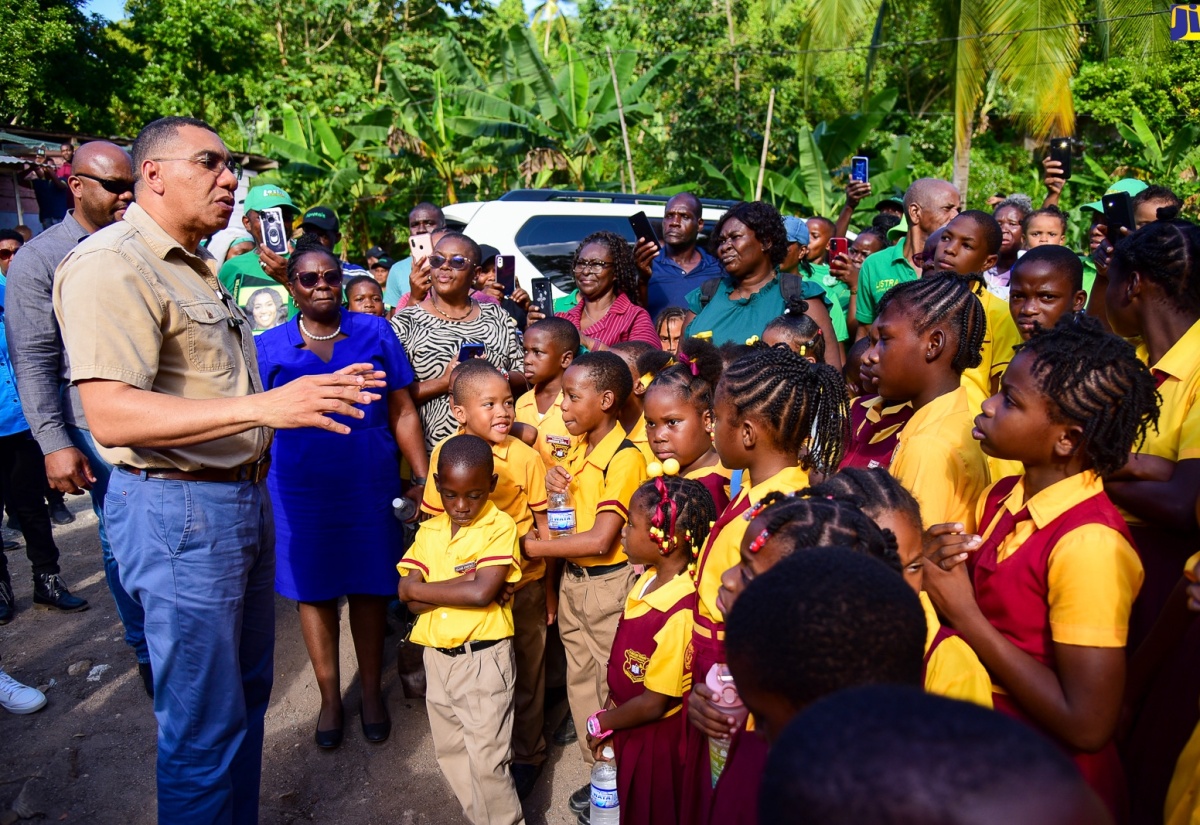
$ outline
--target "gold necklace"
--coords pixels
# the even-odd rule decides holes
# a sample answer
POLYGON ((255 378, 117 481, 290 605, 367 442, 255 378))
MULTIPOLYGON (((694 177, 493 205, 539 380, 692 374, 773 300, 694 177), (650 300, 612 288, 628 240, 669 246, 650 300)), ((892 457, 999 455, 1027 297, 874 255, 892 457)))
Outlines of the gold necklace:
POLYGON ((462 321, 468 318, 472 313, 474 309, 473 302, 464 315, 457 317, 449 315, 439 307, 436 292, 430 292, 431 304, 436 312, 448 320, 455 321, 462 321))
POLYGON ((585 301, 581 315, 589 322, 589 326, 593 325, 606 316, 608 311, 612 308, 614 302, 609 304, 600 318, 596 318, 589 313, 587 304, 585 301))

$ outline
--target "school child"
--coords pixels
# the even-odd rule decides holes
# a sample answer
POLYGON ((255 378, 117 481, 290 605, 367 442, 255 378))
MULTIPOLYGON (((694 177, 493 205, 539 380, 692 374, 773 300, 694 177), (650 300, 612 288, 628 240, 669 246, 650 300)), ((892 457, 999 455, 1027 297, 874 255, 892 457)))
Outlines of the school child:
MULTIPOLYGON (((622 546, 621 531, 626 521, 628 503, 634 491, 647 478, 645 461, 640 451, 629 442, 617 418, 634 385, 626 362, 615 353, 603 351, 579 356, 563 375, 563 417, 570 433, 579 440, 562 463, 546 474, 549 492, 568 491, 575 511, 576 534, 525 542, 525 553, 531 558, 567 559, 560 588, 559 630, 567 656, 567 695, 581 750, 589 764, 594 760, 586 744, 586 722, 588 715, 605 704, 608 694, 604 676, 617 624, 635 576, 622 546)), ((590 799, 589 785, 572 794, 571 807, 576 812, 585 810, 590 799)))
POLYGON ((564 318, 549 317, 530 325, 523 337, 524 361, 524 375, 533 388, 517 399, 515 411, 517 422, 537 428, 536 448, 547 470, 561 463, 577 439, 570 435, 562 419, 562 377, 572 362, 579 348, 579 334, 577 328, 564 318))
POLYGON ((980 273, 995 266, 1002 243, 1002 231, 994 217, 979 210, 963 211, 944 227, 934 260, 935 272, 956 274, 969 279, 973 292, 980 301, 984 310, 986 322, 979 365, 963 370, 963 383, 971 392, 971 400, 976 412, 984 399, 992 394, 999 377, 1011 359, 1013 348, 1021 339, 1010 314, 1008 303, 988 290, 980 273))
POLYGON ((761 339, 767 346, 785 346, 803 358, 814 364, 824 364, 826 344, 822 330, 810 317, 805 314, 806 302, 792 298, 785 309, 784 314, 768 322, 761 339))
MULTIPOLYGON (((846 423, 846 395, 840 372, 828 365, 813 365, 784 348, 752 350, 726 367, 714 397, 714 445, 724 467, 748 471, 749 478, 715 524, 698 562, 698 601, 694 616, 692 676, 693 688, 688 701, 689 722, 685 734, 685 783, 682 804, 682 822, 708 822, 713 794, 706 736, 700 727, 710 694, 702 685, 712 665, 724 662, 724 617, 716 601, 722 574, 736 563, 746 522, 741 515, 771 492, 798 490, 808 486, 808 469, 831 473, 839 462, 846 423), (800 450, 811 440, 812 447, 797 467, 800 450)), ((729 815, 744 821, 735 799, 729 815)), ((753 788, 743 788, 739 793, 753 797, 753 788)))
POLYGON ((695 592, 692 574, 696 556, 717 513, 697 481, 662 475, 638 488, 630 502, 629 519, 623 531, 623 543, 630 562, 647 566, 629 594, 615 636, 607 668, 608 704, 588 718, 588 745, 598 759, 600 749, 611 739, 614 748, 622 823, 668 825, 678 822, 678 803, 682 782, 679 742, 682 732, 681 696, 684 690, 686 650, 690 641, 695 592))
POLYGON ((1179 216, 1179 212, 1183 205, 1183 201, 1174 191, 1167 187, 1159 185, 1149 185, 1133 197, 1131 204, 1134 210, 1135 228, 1140 228, 1150 223, 1160 220, 1174 221, 1179 216))
MULTIPOLYGON (((1147 638, 1179 578, 1180 564, 1196 550, 1196 520, 1194 504, 1200 493, 1200 277, 1200 227, 1183 221, 1155 221, 1118 242, 1109 264, 1104 295, 1108 322, 1117 335, 1142 338, 1137 356, 1150 367, 1161 399, 1157 430, 1151 430, 1125 466, 1105 479, 1105 490, 1125 517, 1145 569, 1145 582, 1134 606, 1130 624, 1130 650, 1147 638)), ((1160 815, 1172 767, 1198 717, 1196 698, 1200 693, 1200 623, 1193 622, 1185 637, 1168 656, 1142 695, 1133 697, 1138 716, 1124 750, 1135 815, 1146 809, 1160 815)))
POLYGON ((925 613, 926 625, 923 683, 928 692, 978 704, 989 709, 993 707, 991 678, 972 649, 956 631, 942 624, 923 586, 924 551, 923 542, 923 524, 919 504, 885 469, 848 468, 840 471, 821 484, 803 492, 812 498, 831 497, 858 503, 864 513, 892 537, 895 543, 899 568, 905 580, 918 595, 925 613))
POLYGON ((348 311, 384 317, 385 313, 382 288, 373 277, 363 275, 350 278, 345 285, 345 303, 348 311))
POLYGON ((897 285, 883 296, 869 334, 873 343, 865 358, 863 371, 875 381, 879 395, 895 403, 912 402, 913 414, 898 432, 888 471, 918 500, 927 525, 961 521, 973 530, 976 502, 989 482, 989 467, 978 444, 971 436, 974 412, 961 377, 964 370, 978 366, 985 324, 983 309, 969 282, 955 275, 941 275, 897 285))
POLYGON ((854 467, 866 469, 881 468, 886 470, 890 465, 897 446, 900 432, 912 417, 914 411, 911 401, 891 402, 876 394, 866 394, 853 399, 850 406, 850 431, 840 469, 854 467))
POLYGON ((1010 313, 1022 340, 1027 340, 1035 331, 1052 328, 1063 318, 1085 309, 1088 295, 1083 289, 1083 267, 1079 257, 1065 247, 1049 245, 1032 249, 1016 262, 1011 272, 1009 302, 1010 313))
POLYGON ((678 349, 680 342, 684 339, 683 332, 688 311, 680 307, 669 306, 660 311, 655 321, 655 326, 659 337, 662 350, 669 353, 674 354, 678 349))
POLYGON ((1060 246, 1065 243, 1068 224, 1067 214, 1054 205, 1032 211, 1023 221, 1023 232, 1028 251, 1046 245, 1056 245, 1060 246))
MULTIPOLYGON (((545 470, 538 452, 510 434, 514 416, 512 396, 508 381, 489 362, 476 358, 457 367, 453 375, 451 409, 463 432, 484 439, 491 446, 497 482, 490 498, 494 505, 514 520, 521 543, 538 534, 548 536, 545 470)), ((544 736, 545 654, 548 616, 557 614, 558 596, 553 568, 548 576, 546 560, 521 558, 521 576, 511 602, 516 673, 514 692, 513 752, 512 773, 521 797, 531 789, 547 756, 544 736)), ((441 496, 435 486, 426 486, 421 510, 435 516, 444 512, 441 496)), ((436 445, 430 460, 434 466, 444 443, 436 445)))
POLYGON ((731 471, 723 466, 713 444, 713 393, 721 374, 721 358, 709 342, 698 339, 684 339, 673 364, 658 372, 649 385, 644 397, 644 411, 647 434, 656 460, 647 470, 657 466, 665 474, 698 481, 709 493, 717 513, 721 513, 728 504, 731 471))
POLYGON ((665 365, 670 356, 660 349, 655 349, 643 341, 625 341, 612 345, 608 349, 622 358, 629 368, 633 382, 633 389, 620 414, 620 422, 627 433, 627 437, 642 453, 648 464, 656 459, 649 443, 643 411, 643 396, 655 369, 648 375, 646 370, 639 368, 639 362, 643 359, 651 359, 657 364, 665 365))
POLYGON ((425 646, 424 661, 428 682, 426 701, 438 764, 455 793, 468 820, 477 825, 512 825, 525 822, 509 768, 512 750, 514 663, 512 610, 496 601, 503 587, 520 579, 520 551, 516 523, 489 500, 496 483, 492 450, 487 442, 473 435, 455 435, 442 444, 434 478, 446 510, 422 524, 410 549, 397 565, 401 578, 397 594, 418 617, 410 641, 425 646))
POLYGON ((995 709, 1024 720, 1054 739, 1070 752, 1085 778, 1120 822, 1127 812, 1124 775, 1113 740, 1125 686, 1125 650, 1130 609, 1142 582, 1142 567, 1123 519, 1104 492, 1103 477, 1125 465, 1130 450, 1156 419, 1153 379, 1127 343, 1102 331, 1098 323, 1085 318, 1033 336, 1020 350, 1002 379, 1001 392, 985 401, 974 430, 986 453, 1022 462, 1024 472, 991 485, 982 500, 978 531, 944 523, 929 531, 935 541, 925 568, 925 586, 938 610, 967 641, 993 676, 995 709))
POLYGON ((870 337, 862 337, 857 340, 848 348, 846 360, 842 372, 847 388, 848 397, 852 400, 865 394, 870 394, 864 384, 861 372, 863 357, 870 346, 870 337))

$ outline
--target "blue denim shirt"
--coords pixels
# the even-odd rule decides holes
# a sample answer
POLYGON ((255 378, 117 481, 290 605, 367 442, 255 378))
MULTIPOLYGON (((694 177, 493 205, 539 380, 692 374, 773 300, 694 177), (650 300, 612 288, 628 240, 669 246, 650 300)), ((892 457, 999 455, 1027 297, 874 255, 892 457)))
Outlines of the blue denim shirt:
POLYGON ((4 326, 5 277, 0 274, 0 437, 13 435, 30 429, 23 415, 20 401, 16 388, 16 379, 9 355, 4 326))

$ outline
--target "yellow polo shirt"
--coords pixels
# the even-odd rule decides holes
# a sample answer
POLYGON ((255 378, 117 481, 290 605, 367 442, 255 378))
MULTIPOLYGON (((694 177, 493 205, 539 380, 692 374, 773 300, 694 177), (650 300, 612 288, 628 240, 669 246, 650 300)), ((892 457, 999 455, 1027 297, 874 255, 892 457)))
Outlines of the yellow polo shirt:
POLYGON ((986 458, 979 445, 971 436, 975 413, 970 406, 967 389, 961 387, 939 397, 915 412, 900 433, 889 471, 919 502, 926 527, 941 523, 962 522, 968 532, 975 532, 976 506, 990 479, 986 458))
MULTIPOLYGON (((402 577, 415 570, 420 572, 426 582, 446 581, 483 567, 509 566, 506 582, 515 583, 520 579, 518 536, 514 521, 489 501, 472 524, 462 527, 452 536, 450 518, 444 513, 421 524, 412 546, 396 566, 402 577)), ((418 616, 411 638, 414 643, 430 647, 451 648, 465 643, 503 639, 513 636, 512 608, 492 602, 486 607, 441 606, 418 616)))
MULTIPOLYGON (((1103 648, 1125 647, 1130 610, 1143 582, 1143 567, 1134 547, 1117 531, 1102 524, 1084 524, 1068 532, 1051 551, 1048 564, 1049 617, 1052 638, 1056 643, 1103 648)), ((1103 491, 1103 482, 1093 471, 1086 471, 1055 483, 1024 503, 1024 483, 1021 479, 1000 505, 1014 514, 1028 506, 1030 518, 1017 523, 1013 531, 997 548, 998 563, 1002 564, 1033 535, 1035 529, 1041 529, 1070 509, 1103 491)), ((981 525, 981 535, 986 540, 1003 513, 999 510, 991 525, 981 525)), ((981 497, 978 516, 982 517, 984 501, 981 497)))
MULTIPOLYGON (((990 676, 968 643, 960 636, 951 636, 943 640, 929 658, 925 670, 924 689, 929 693, 974 703, 989 709, 993 709, 992 686, 990 676)), ((940 620, 926 592, 918 593, 925 614, 927 633, 925 649, 927 655, 941 626, 940 620)))
MULTIPOLYGON (((496 487, 489 499, 498 508, 512 518, 516 525, 518 537, 524 537, 534 529, 534 512, 546 512, 547 506, 545 468, 538 453, 519 439, 508 435, 503 442, 491 445, 497 479, 496 487)), ((521 585, 542 578, 545 572, 545 559, 528 559, 521 556, 521 585)), ((441 496, 432 480, 425 487, 421 508, 425 512, 436 516, 444 512, 441 496)), ((444 441, 436 446, 430 458, 431 472, 435 472, 444 441)))
POLYGON ((639 417, 633 428, 629 432, 627 437, 640 451, 648 464, 658 460, 650 447, 648 437, 644 415, 639 417))
MULTIPOLYGON (((723 622, 724 618, 716 604, 721 578, 726 571, 740 563, 740 548, 748 523, 742 515, 726 524, 715 538, 710 538, 711 543, 708 549, 702 576, 698 584, 699 613, 713 622, 723 622)), ((744 486, 735 500, 728 507, 736 507, 738 503, 748 498, 752 506, 772 492, 791 493, 809 487, 808 473, 798 466, 787 468, 760 483, 748 488, 744 486)), ((719 638, 723 638, 723 630, 718 632, 719 638)))
POLYGON ((570 434, 562 418, 561 404, 563 397, 561 391, 548 410, 544 414, 539 411, 534 390, 530 390, 521 396, 515 403, 515 420, 538 429, 536 448, 546 469, 562 464, 570 449, 580 440, 570 434))
MULTIPOLYGON (((643 684, 646 689, 666 696, 681 697, 686 689, 690 689, 690 678, 685 662, 686 651, 691 640, 693 621, 691 609, 681 609, 674 613, 654 636, 657 646, 648 663, 643 664, 645 674, 643 684)), ((657 572, 652 568, 645 571, 635 583, 626 600, 623 617, 627 621, 641 617, 653 611, 666 612, 695 592, 695 585, 686 571, 676 576, 648 595, 641 595, 657 576, 657 572)), ((610 659, 610 666, 624 667, 629 657, 626 651, 613 650, 610 659)), ((664 715, 669 717, 679 712, 681 706, 676 705, 664 715)))
POLYGON ((962 385, 968 388, 973 409, 977 414, 983 401, 992 394, 991 383, 993 378, 1003 373, 1012 359, 1014 346, 1021 343, 1020 333, 1012 318, 1008 303, 981 286, 975 293, 983 305, 987 326, 981 352, 982 360, 980 366, 963 371, 962 385))
MULTIPOLYGON (((1177 761, 1166 799, 1164 815, 1164 825, 1200 825, 1200 724, 1198 724, 1177 761)), ((1200 561, 1200 552, 1187 559, 1184 572, 1189 581, 1196 582, 1195 567, 1200 561)))
MULTIPOLYGON (((627 519, 629 501, 640 484, 647 479, 646 462, 640 451, 635 448, 619 449, 627 437, 624 430, 619 423, 588 453, 589 442, 583 438, 569 452, 563 465, 571 477, 569 490, 576 513, 576 532, 586 532, 595 525, 596 517, 603 512, 617 513, 623 521, 627 519)), ((625 561, 626 557, 618 535, 607 552, 601 555, 572 559, 573 563, 585 567, 609 565, 625 561)))

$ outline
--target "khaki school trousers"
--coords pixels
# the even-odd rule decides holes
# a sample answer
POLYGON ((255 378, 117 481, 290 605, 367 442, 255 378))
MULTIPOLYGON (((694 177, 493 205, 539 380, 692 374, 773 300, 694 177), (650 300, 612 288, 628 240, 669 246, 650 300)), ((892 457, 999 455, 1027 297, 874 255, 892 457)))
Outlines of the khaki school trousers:
POLYGON ((546 743, 544 735, 545 667, 545 654, 547 633, 545 583, 540 579, 528 583, 515 593, 512 605, 514 628, 513 644, 515 657, 516 677, 514 695, 513 762, 540 766, 546 760, 546 743))

